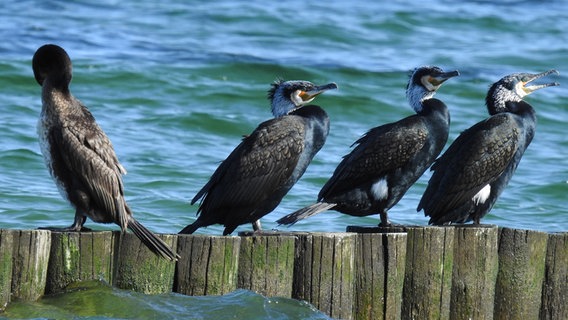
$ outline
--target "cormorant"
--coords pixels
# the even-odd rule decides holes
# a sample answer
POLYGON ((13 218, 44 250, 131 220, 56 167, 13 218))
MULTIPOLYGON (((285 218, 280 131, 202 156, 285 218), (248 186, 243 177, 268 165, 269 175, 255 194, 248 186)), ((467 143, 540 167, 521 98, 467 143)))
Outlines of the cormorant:
POLYGON ((474 224, 479 224, 482 217, 489 212, 511 178, 519 163, 524 152, 530 143, 535 133, 536 117, 535 112, 531 105, 523 101, 523 97, 539 89, 559 84, 551 83, 539 85, 527 85, 534 80, 557 72, 555 69, 538 74, 518 73, 509 75, 504 77, 490 87, 486 97, 486 103, 490 117, 478 123, 461 133, 442 156, 434 163, 431 169, 434 172, 416 210, 423 209, 426 216, 430 216, 429 224, 440 225, 452 223, 464 223, 473 220, 474 224))
POLYGON ((49 227, 44 229, 63 231, 79 231, 88 229, 83 227, 87 217, 98 223, 116 223, 124 233, 128 227, 151 250, 158 255, 169 260, 177 260, 177 255, 168 245, 137 221, 134 217, 124 198, 122 176, 126 171, 119 162, 110 141, 87 108, 70 93, 69 84, 72 78, 72 63, 66 51, 57 45, 48 44, 39 48, 34 54, 32 64, 35 78, 42 88, 42 110, 38 125, 38 132, 41 149, 47 166, 60 192, 76 209, 74 222, 71 226, 62 228, 49 227))
POLYGON ((424 172, 431 164, 442 150, 448 138, 450 118, 446 105, 441 101, 433 97, 439 87, 448 79, 459 75, 459 71, 445 72, 436 66, 424 66, 414 70, 407 85, 406 96, 416 114, 395 122, 376 127, 370 130, 352 145, 356 145, 352 152, 345 156, 318 195, 318 202, 281 218, 277 222, 281 224, 292 224, 302 219, 330 209, 354 216, 364 216, 380 213, 380 226, 390 226, 387 211, 398 202, 410 187, 424 172))
POLYGON ((321 107, 314 105, 307 105, 318 95, 327 90, 338 88, 335 83, 317 86, 307 81, 289 81, 277 80, 272 86, 268 93, 274 119, 263 122, 248 136, 244 137, 242 141, 227 158, 220 164, 207 183, 192 199, 191 205, 202 198, 197 214, 199 218, 179 232, 183 234, 191 234, 201 227, 222 223, 225 227, 223 235, 231 234, 240 224, 252 223, 255 231, 261 230, 259 219, 274 210, 281 200, 303 174, 312 159, 324 144, 329 131, 329 119, 326 113, 321 107))

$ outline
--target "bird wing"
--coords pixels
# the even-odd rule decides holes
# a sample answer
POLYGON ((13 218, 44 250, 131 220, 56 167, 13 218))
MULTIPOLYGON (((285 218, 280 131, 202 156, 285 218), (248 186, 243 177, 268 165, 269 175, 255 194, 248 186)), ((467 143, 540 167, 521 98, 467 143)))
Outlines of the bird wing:
POLYGON ((363 184, 374 182, 391 171, 403 166, 424 147, 428 136, 427 127, 419 117, 411 116, 396 122, 373 128, 354 143, 355 147, 352 152, 345 156, 335 171, 333 175, 320 191, 319 200, 337 192, 354 188, 363 184))
POLYGON ((52 138, 55 142, 54 146, 59 153, 71 175, 85 187, 91 201, 95 203, 97 208, 114 217, 114 221, 122 227, 126 228, 128 219, 125 202, 121 175, 127 172, 119 163, 111 143, 109 139, 87 111, 87 115, 93 121, 86 121, 69 119, 71 124, 63 126, 60 130, 52 130, 52 138))
POLYGON ((304 148, 304 138, 303 134, 305 127, 303 118, 292 115, 270 120, 259 125, 251 135, 245 137, 229 156, 221 163, 208 182, 197 194, 192 200, 192 204, 203 197, 203 201, 198 212, 208 212, 217 208, 230 207, 235 208, 255 205, 264 200, 284 184, 291 176, 304 148))
POLYGON ((511 114, 503 113, 491 117, 477 124, 461 133, 448 149, 432 166, 433 173, 426 190, 420 202, 418 209, 424 208, 425 213, 433 217, 458 207, 468 201, 486 185, 497 179, 507 167, 518 148, 521 131, 511 114))

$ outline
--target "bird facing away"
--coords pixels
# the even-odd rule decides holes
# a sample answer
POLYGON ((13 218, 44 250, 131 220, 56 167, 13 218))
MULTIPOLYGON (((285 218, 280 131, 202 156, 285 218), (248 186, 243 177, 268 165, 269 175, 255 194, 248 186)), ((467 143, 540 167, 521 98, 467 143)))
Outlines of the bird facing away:
POLYGON ((417 210, 423 209, 426 216, 430 217, 429 223, 436 225, 455 223, 464 223, 473 220, 474 224, 479 224, 482 217, 489 212, 513 175, 524 152, 533 138, 535 132, 536 120, 535 112, 531 105, 523 101, 523 97, 539 89, 559 84, 551 83, 539 85, 528 85, 533 81, 558 71, 551 70, 540 74, 519 73, 506 76, 491 86, 486 97, 486 103, 490 117, 478 123, 461 133, 442 156, 434 163, 431 169, 433 173, 419 204, 417 210))
POLYGON ((321 107, 314 105, 307 105, 318 95, 327 90, 338 88, 335 83, 317 86, 307 81, 285 81, 279 80, 273 84, 268 93, 274 118, 262 123, 236 147, 230 155, 222 162, 202 189, 192 199, 191 204, 202 199, 197 213, 199 218, 179 232, 183 234, 191 234, 201 227, 222 223, 225 227, 223 235, 231 234, 240 224, 252 223, 255 231, 261 230, 259 219, 274 210, 286 194, 303 174, 312 159, 324 144, 329 131, 329 119, 326 113, 321 107))
POLYGON ((380 226, 390 226, 387 211, 398 202, 410 187, 432 163, 444 147, 448 137, 450 118, 446 105, 441 101, 433 97, 439 87, 448 79, 459 75, 458 71, 446 72, 435 66, 425 66, 414 70, 407 85, 406 96, 416 114, 395 122, 373 128, 354 143, 355 147, 352 152, 345 156, 318 195, 318 202, 281 218, 277 222, 281 224, 292 224, 302 219, 330 209, 354 216, 365 216, 380 213, 380 226))
POLYGON ((69 227, 59 228, 50 227, 45 229, 57 231, 79 231, 88 229, 83 227, 87 217, 98 223, 116 223, 124 233, 128 227, 155 254, 169 260, 177 260, 177 254, 160 239, 138 222, 134 217, 124 198, 122 176, 126 171, 119 162, 110 141, 87 108, 70 93, 69 86, 72 76, 72 63, 66 51, 57 45, 48 44, 41 47, 34 54, 32 64, 35 78, 42 88, 42 110, 38 125, 38 132, 41 150, 50 173, 63 197, 69 201, 76 210, 73 224, 69 227))

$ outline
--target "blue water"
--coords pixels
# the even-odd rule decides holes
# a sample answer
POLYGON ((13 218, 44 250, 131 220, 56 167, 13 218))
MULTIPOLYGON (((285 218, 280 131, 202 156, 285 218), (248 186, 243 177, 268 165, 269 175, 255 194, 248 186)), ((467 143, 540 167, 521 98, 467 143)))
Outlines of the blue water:
MULTIPOLYGON (((60 197, 43 164, 35 128, 41 107, 40 90, 31 71, 31 56, 44 43, 55 43, 65 48, 75 64, 71 91, 88 106, 113 142, 119 158, 129 173, 125 177, 126 197, 138 220, 156 232, 175 233, 194 220, 197 207, 188 202, 206 182, 217 166, 257 124, 271 117, 266 95, 270 83, 277 78, 310 80, 316 83, 337 82, 340 89, 318 97, 315 102, 326 109, 333 123, 327 142, 304 175, 275 211, 262 219, 264 229, 276 228, 275 220, 314 201, 316 196, 354 140, 371 128, 412 114, 403 94, 410 69, 430 63, 448 70, 459 69, 461 76, 447 81, 436 96, 448 105, 452 118, 450 142, 462 131, 487 116, 483 98, 491 83, 512 72, 539 72, 554 68, 561 73, 548 79, 562 85, 537 92, 525 99, 537 109, 538 130, 509 186, 483 222, 509 227, 550 231, 567 231, 568 141, 566 134, 568 119, 568 11, 563 1, 431 1, 427 2, 393 1, 387 3, 330 1, 309 4, 302 1, 268 3, 261 1, 234 2, 160 1, 38 1, 0 2, 0 133, 0 228, 28 229, 43 226, 67 226, 73 221, 73 209, 60 197)), ((355 218, 331 211, 298 223, 288 230, 344 231, 346 226, 377 224, 378 216, 355 218)), ((429 177, 428 172, 389 213, 394 223, 426 225, 427 219, 415 209, 429 177)), ((221 234, 221 226, 199 229, 200 233, 221 234)), ((96 225, 88 221, 87 226, 97 229, 118 229, 112 225, 96 225)), ((224 300, 202 301, 203 310, 224 300)), ((236 231, 250 230, 247 224, 236 231)))

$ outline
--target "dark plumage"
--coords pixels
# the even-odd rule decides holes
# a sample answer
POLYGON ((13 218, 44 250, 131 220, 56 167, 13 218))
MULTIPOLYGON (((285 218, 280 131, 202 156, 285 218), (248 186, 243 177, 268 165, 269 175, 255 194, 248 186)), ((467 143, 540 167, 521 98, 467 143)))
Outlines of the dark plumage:
POLYGON ((276 221, 281 224, 292 224, 300 220, 323 211, 331 209, 354 216, 363 216, 380 213, 381 227, 390 225, 386 212, 399 201, 409 188, 424 172, 431 164, 442 150, 448 138, 450 117, 446 105, 441 101, 432 97, 444 81, 460 74, 456 71, 444 73, 439 67, 420 67, 414 71, 407 86, 407 97, 416 114, 393 123, 386 124, 372 129, 354 143, 355 147, 351 153, 346 155, 335 171, 333 175, 320 191, 317 203, 290 214, 276 221))
POLYGON ((490 117, 478 123, 461 133, 444 154, 432 166, 433 174, 418 206, 418 210, 424 209, 425 216, 430 216, 430 224, 440 225, 452 223, 464 223, 473 220, 475 224, 479 224, 482 217, 491 210, 495 202, 506 186, 514 173, 524 152, 532 140, 535 132, 536 118, 534 109, 522 99, 533 91, 546 87, 559 85, 555 83, 528 86, 531 81, 556 72, 554 69, 546 72, 537 74, 519 73, 506 76, 491 86, 486 97, 486 103, 490 117))
POLYGON ((72 63, 65 50, 55 45, 44 45, 38 49, 34 55, 32 64, 35 78, 42 87, 42 109, 38 127, 41 149, 48 168, 60 192, 76 209, 74 223, 68 228, 45 228, 51 230, 78 231, 82 229, 87 217, 98 223, 115 223, 120 226, 123 232, 128 228, 151 250, 158 255, 170 260, 177 260, 177 255, 165 243, 133 218, 131 211, 124 198, 122 176, 126 171, 119 162, 110 141, 87 108, 69 92, 69 86, 72 76, 72 63))
POLYGON ((259 219, 273 210, 296 182, 301 177, 314 156, 324 144, 329 131, 329 120, 325 111, 317 105, 307 105, 318 95, 326 90, 338 88, 334 82, 320 87, 306 81, 278 81, 272 85, 268 95, 272 108, 272 112, 275 118, 261 123, 250 135, 246 137, 217 169, 208 182, 193 198, 192 204, 201 199, 203 199, 197 212, 199 216, 197 220, 183 229, 179 233, 192 233, 201 227, 222 223, 225 227, 223 235, 231 234, 240 224, 252 223, 255 231, 260 230, 259 219))

